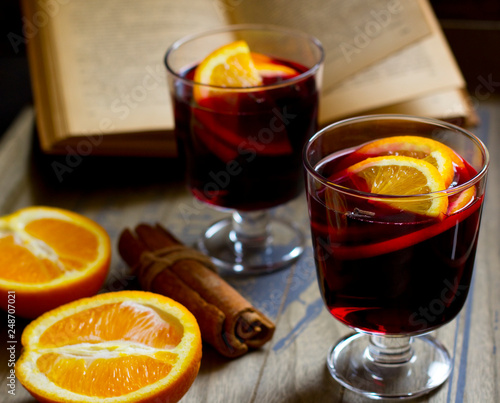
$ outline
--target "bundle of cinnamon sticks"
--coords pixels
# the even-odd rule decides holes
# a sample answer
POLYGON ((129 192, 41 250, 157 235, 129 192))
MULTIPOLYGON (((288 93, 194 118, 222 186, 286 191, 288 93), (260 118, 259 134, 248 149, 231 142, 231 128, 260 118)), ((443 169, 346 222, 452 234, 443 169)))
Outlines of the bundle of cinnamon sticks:
POLYGON ((118 247, 119 253, 137 277, 143 289, 165 295, 177 301, 189 309, 197 319, 203 339, 224 356, 233 358, 243 355, 251 348, 258 348, 271 339, 275 329, 274 323, 248 301, 215 272, 215 268, 208 257, 195 250, 184 245, 162 226, 158 225, 138 224, 134 233, 129 229, 125 229, 120 236, 118 247))

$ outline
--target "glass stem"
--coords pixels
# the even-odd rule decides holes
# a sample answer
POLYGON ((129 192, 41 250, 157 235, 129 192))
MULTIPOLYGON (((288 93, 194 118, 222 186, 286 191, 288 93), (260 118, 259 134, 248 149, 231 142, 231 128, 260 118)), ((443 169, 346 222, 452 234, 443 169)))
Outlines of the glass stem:
POLYGON ((260 211, 244 212, 235 211, 232 216, 232 220, 233 230, 230 236, 236 247, 247 248, 261 248, 266 246, 270 242, 269 219, 269 212, 265 210, 258 210, 260 211))
POLYGON ((400 365, 409 362, 413 356, 413 350, 411 346, 412 338, 404 336, 378 336, 372 335, 370 338, 370 343, 365 353, 368 359, 376 364, 387 365, 400 365))

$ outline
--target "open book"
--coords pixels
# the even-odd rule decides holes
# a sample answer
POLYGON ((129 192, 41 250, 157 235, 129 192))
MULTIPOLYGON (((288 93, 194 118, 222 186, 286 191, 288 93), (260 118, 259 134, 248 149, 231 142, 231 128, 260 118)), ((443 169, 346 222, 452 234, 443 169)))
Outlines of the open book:
POLYGON ((388 112, 414 114, 451 120, 458 119, 465 125, 476 123, 476 117, 468 102, 464 81, 427 0, 327 0, 272 2, 265 0, 187 0, 179 1, 157 0, 36 0, 22 0, 27 44, 39 137, 42 149, 48 153, 70 153, 107 155, 176 156, 173 113, 166 82, 166 70, 162 61, 169 45, 183 36, 226 24, 243 23, 273 23, 303 30, 317 36, 324 45, 326 55, 320 109, 320 126, 351 115, 388 112))

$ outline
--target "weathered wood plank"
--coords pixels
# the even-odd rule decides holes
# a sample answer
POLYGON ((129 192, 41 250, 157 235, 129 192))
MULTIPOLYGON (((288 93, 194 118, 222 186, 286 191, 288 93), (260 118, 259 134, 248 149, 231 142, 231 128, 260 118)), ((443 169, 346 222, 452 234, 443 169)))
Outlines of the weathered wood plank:
MULTIPOLYGON (((193 243, 201 230, 222 215, 192 200, 174 167, 165 161, 140 161, 144 165, 129 169, 130 162, 117 159, 104 164, 100 160, 83 159, 61 177, 54 170, 54 162, 66 163, 64 159, 39 155, 33 144, 33 110, 25 109, 0 142, 0 214, 6 214, 26 205, 45 204, 71 209, 92 218, 105 227, 114 242, 111 272, 104 287, 107 292, 132 287, 133 279, 116 251, 116 243, 121 230, 141 222, 161 222, 187 244, 193 243)), ((370 401, 344 389, 331 378, 326 367, 326 353, 331 344, 349 332, 347 328, 332 318, 324 308, 317 285, 311 247, 308 247, 303 257, 292 267, 266 276, 228 279, 241 293, 276 321, 277 329, 273 340, 261 349, 234 360, 225 359, 205 345, 200 374, 182 403, 255 402, 297 403, 324 402, 365 403, 370 401)), ((454 358, 453 372, 448 382, 434 393, 413 401, 436 403, 495 403, 500 401, 500 362, 497 351, 500 340, 499 324, 500 320, 500 250, 499 246, 500 224, 498 201, 500 197, 500 160, 496 157, 500 152, 500 100, 489 100, 480 104, 479 110, 484 123, 476 131, 488 144, 492 159, 475 272, 473 289, 462 312, 456 319, 436 332, 437 337, 447 346, 454 358)), ((5 319, 2 325, 4 342, 0 355, 0 379, 4 380, 0 390, 0 403, 26 403, 34 401, 18 382, 13 396, 9 394, 6 378, 9 370, 8 363, 6 324, 5 319)), ((304 196, 276 210, 276 214, 290 217, 308 233, 307 209, 304 196)), ((16 333, 18 339, 27 321, 17 318, 16 333)), ((18 342, 15 349, 18 355, 21 347, 18 342)))

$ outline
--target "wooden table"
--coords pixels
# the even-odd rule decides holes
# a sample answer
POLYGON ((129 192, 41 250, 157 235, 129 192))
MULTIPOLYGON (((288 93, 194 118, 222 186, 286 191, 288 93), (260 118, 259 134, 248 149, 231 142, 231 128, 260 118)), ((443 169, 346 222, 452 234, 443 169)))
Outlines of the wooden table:
MULTIPOLYGON (((187 244, 192 243, 202 229, 222 215, 195 203, 184 187, 182 175, 173 163, 160 160, 136 160, 108 159, 104 165, 102 159, 44 156, 39 153, 33 127, 33 111, 28 107, 19 116, 0 143, 0 211, 2 215, 28 205, 51 205, 76 211, 97 221, 105 227, 113 241, 112 268, 104 288, 109 291, 127 288, 132 280, 115 247, 121 230, 141 222, 161 222, 187 244)), ((350 330, 332 318, 323 306, 318 290, 310 245, 298 263, 287 269, 265 276, 229 280, 241 293, 272 318, 278 326, 274 338, 261 349, 234 360, 223 359, 208 346, 204 347, 201 370, 194 384, 182 401, 186 403, 307 402, 363 402, 370 401, 344 389, 330 377, 325 360, 327 348, 350 330)), ((482 123, 475 131, 487 144, 492 155, 491 166, 472 291, 461 314, 452 322, 436 332, 437 337, 446 345, 453 356, 453 370, 449 381, 431 395, 414 401, 440 403, 461 402, 500 403, 500 363, 497 347, 500 343, 500 271, 499 246, 500 226, 498 201, 500 197, 499 177, 500 163, 500 101, 489 99, 477 103, 482 123)), ((4 344, 0 354, 0 402, 28 403, 34 400, 17 381, 14 395, 8 394, 9 355, 7 349, 7 319, 2 324, 4 344)), ((276 215, 290 216, 309 234, 305 196, 275 210, 276 215)), ((18 340, 27 321, 17 317, 15 330, 18 340)), ((21 346, 17 343, 17 356, 21 346)))

